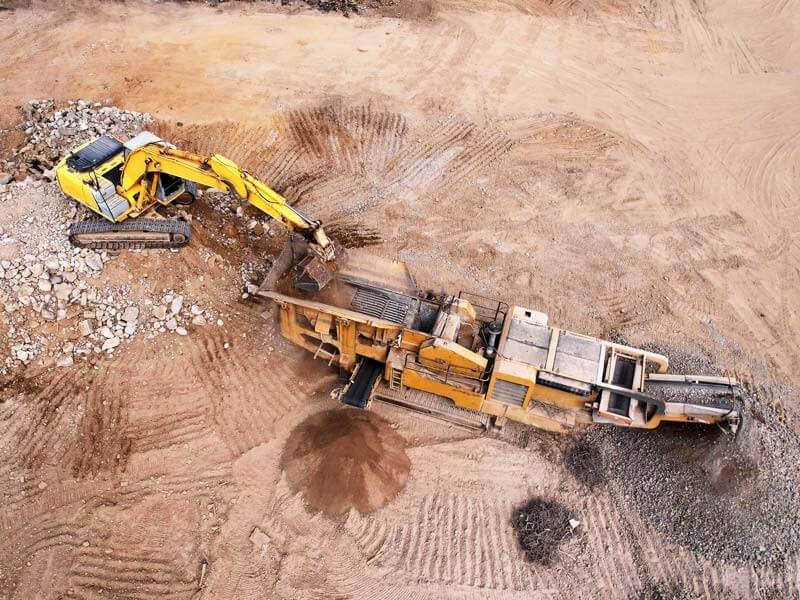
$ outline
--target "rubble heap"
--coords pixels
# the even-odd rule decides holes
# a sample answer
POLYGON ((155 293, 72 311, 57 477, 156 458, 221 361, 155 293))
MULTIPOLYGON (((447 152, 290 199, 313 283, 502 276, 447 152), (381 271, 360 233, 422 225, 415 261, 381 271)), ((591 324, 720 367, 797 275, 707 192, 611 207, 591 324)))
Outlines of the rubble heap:
POLYGON ((123 341, 143 332, 148 338, 167 331, 186 336, 189 326, 202 326, 214 321, 210 312, 174 290, 163 290, 138 303, 132 300, 129 287, 101 285, 98 277, 113 257, 107 253, 72 247, 66 234, 70 224, 78 215, 78 209, 69 205, 55 184, 28 179, 24 182, 11 185, 0 196, 0 205, 8 215, 20 215, 0 231, 0 308, 3 312, 7 341, 6 352, 0 355, 0 374, 5 374, 21 364, 69 366, 77 359, 103 353, 112 353, 123 341))
MULTIPOLYGON (((26 135, 26 143, 14 150, 11 160, 0 160, 0 171, 20 182, 28 176, 38 177, 54 167, 66 152, 78 145, 89 141, 103 134, 111 135, 124 141, 138 133, 152 120, 149 114, 123 110, 109 105, 110 99, 106 99, 103 103, 84 100, 73 100, 62 106, 50 100, 32 100, 23 107, 24 119, 16 128, 26 135)), ((0 184, 3 178, 0 173, 0 184)))

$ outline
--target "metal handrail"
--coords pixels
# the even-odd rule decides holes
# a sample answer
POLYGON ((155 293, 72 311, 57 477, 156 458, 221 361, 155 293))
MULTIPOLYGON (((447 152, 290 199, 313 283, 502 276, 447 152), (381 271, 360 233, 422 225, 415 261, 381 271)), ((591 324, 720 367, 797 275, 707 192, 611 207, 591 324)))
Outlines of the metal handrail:
POLYGON ((503 322, 509 311, 509 305, 506 303, 493 298, 491 298, 474 293, 461 290, 458 295, 458 299, 464 299, 470 302, 473 307, 490 312, 494 310, 492 321, 497 321, 499 316, 502 315, 503 322), (495 303, 495 307, 486 306, 464 297, 467 296, 484 301, 495 303))

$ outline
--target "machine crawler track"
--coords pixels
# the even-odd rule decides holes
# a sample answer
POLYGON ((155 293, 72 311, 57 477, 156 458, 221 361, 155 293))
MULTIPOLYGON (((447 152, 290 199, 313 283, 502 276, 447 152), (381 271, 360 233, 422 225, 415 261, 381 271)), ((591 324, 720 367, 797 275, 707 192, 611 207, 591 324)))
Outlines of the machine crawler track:
POLYGON ((128 249, 158 249, 179 248, 187 245, 191 238, 191 230, 188 222, 171 219, 134 219, 119 223, 113 223, 103 220, 96 219, 74 223, 70 228, 69 239, 72 244, 82 248, 115 250, 128 249))
POLYGON ((488 431, 491 427, 491 417, 487 414, 473 411, 457 407, 449 400, 423 391, 406 388, 399 390, 390 389, 386 384, 380 382, 373 394, 373 399, 383 403, 389 404, 470 430, 481 431, 488 431))

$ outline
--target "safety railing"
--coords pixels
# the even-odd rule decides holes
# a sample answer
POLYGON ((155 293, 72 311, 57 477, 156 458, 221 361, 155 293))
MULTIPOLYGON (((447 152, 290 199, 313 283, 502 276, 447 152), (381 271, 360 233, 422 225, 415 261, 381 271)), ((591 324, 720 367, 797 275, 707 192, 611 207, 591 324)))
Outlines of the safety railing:
POLYGON ((460 291, 457 298, 468 301, 475 309, 479 321, 489 322, 496 321, 504 321, 510 307, 507 303, 470 292, 460 291))

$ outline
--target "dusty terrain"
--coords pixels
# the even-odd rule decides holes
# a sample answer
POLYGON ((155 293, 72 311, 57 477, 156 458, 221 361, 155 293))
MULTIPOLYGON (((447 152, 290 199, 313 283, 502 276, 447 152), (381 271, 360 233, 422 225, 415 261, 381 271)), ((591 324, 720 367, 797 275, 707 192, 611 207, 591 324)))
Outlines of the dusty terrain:
MULTIPOLYGON (((24 105, 33 98, 87 99, 153 115, 151 129, 184 148, 229 155, 326 223, 343 244, 407 261, 423 288, 473 291, 543 310, 558 326, 662 349, 686 366, 733 374, 747 385, 751 428, 738 444, 692 432, 592 433, 588 438, 527 433, 510 440, 482 437, 386 407, 375 408, 384 436, 360 426, 368 452, 390 443, 389 454, 410 467, 381 488, 385 497, 354 500, 333 485, 331 496, 362 508, 336 515, 313 508, 327 482, 289 475, 292 440, 337 406, 330 396, 337 374, 279 339, 267 308, 241 296, 281 245, 282 233, 256 235, 249 223, 259 216, 210 194, 192 207, 194 244, 179 252, 129 252, 103 258, 102 268, 81 274, 89 286, 141 307, 139 331, 114 347, 60 361, 67 343, 80 349, 80 314, 66 307, 52 322, 26 306, 5 313, 0 329, 9 370, 0 382, 0 598, 620 598, 796 598, 800 593, 800 561, 796 552, 797 454, 800 323, 800 207, 799 4, 779 0, 519 1, 433 0, 417 11, 398 2, 396 16, 328 14, 259 2, 214 6, 136 1, 121 3, 51 3, 0 11, 0 158, 10 160, 26 142, 24 105), (511 525, 515 511, 535 496, 557 503, 579 522, 545 565, 527 561, 511 525), (36 323, 37 354, 22 361, 11 354, 19 320, 36 323), (185 296, 184 336, 149 314, 185 296), (720 502, 722 516, 699 524, 705 502, 720 502), (195 302, 208 322, 189 322, 195 302)), ((71 207, 48 181, 20 178, 0 196, 3 259, 22 260, 48 232, 58 252, 71 207)))

